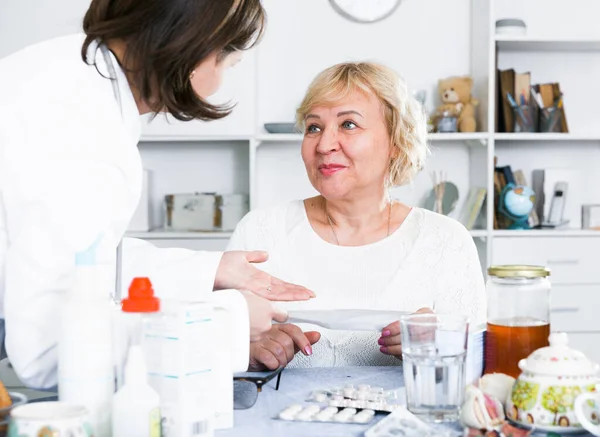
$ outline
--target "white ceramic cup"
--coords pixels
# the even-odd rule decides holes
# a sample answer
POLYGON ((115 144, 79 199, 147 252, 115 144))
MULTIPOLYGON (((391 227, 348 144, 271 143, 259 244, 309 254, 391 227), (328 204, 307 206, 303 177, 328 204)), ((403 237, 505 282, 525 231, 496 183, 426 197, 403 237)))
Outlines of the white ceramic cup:
POLYGON ((600 427, 599 423, 600 417, 600 393, 596 392, 592 392, 588 393, 583 393, 576 398, 574 404, 574 409, 578 420, 584 429, 596 436, 600 436, 600 427), (591 418, 595 419, 596 423, 592 422, 591 418))
POLYGON ((61 402, 38 402, 24 405, 14 408, 11 412, 8 435, 12 436, 27 437, 92 437, 93 433, 88 419, 89 415, 85 407, 77 405, 61 402))

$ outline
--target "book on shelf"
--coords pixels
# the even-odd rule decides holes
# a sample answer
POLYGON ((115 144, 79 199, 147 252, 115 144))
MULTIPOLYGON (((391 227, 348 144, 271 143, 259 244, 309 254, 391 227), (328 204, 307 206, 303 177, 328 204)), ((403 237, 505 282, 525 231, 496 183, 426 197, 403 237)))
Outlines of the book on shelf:
POLYGON ((513 111, 508 100, 508 93, 513 94, 515 87, 515 69, 508 69, 506 70, 498 70, 499 81, 498 82, 498 91, 499 113, 501 109, 502 116, 499 125, 500 132, 514 132, 514 118, 513 111))
POLYGON ((473 229, 482 210, 487 190, 481 187, 471 187, 466 200, 463 206, 458 220, 469 230, 473 229))
POLYGON ((531 72, 517 73, 513 68, 504 70, 497 69, 497 88, 496 125, 496 132, 555 132, 568 133, 568 127, 562 93, 558 83, 531 84, 531 72))

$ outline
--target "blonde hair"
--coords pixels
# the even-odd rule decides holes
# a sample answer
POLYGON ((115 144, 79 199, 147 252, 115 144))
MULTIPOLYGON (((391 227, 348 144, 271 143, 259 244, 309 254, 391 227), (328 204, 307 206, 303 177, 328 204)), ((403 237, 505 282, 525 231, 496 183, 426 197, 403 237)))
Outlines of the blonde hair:
POLYGON ((389 172, 386 186, 398 186, 408 184, 423 167, 429 151, 426 140, 427 131, 426 116, 418 101, 411 95, 406 84, 395 71, 385 66, 369 62, 348 62, 335 65, 319 73, 310 85, 301 104, 296 112, 296 122, 301 131, 305 131, 305 116, 316 106, 333 104, 345 98, 353 92, 358 91, 374 95, 378 98, 382 105, 391 143, 396 149, 389 166, 389 172))

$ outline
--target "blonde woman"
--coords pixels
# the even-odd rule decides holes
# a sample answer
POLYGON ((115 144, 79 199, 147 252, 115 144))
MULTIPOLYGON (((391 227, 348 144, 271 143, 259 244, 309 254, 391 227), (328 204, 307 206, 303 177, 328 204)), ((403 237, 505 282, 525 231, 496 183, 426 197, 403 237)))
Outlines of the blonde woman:
MULTIPOLYGON (((315 291, 317 298, 310 301, 286 304, 286 309, 371 309, 409 311, 429 311, 468 315, 474 324, 485 320, 484 281, 475 245, 466 229, 453 219, 393 200, 388 193, 389 188, 409 183, 423 166, 428 153, 425 115, 396 72, 381 65, 363 62, 338 64, 320 73, 311 84, 297 112, 297 121, 304 131, 301 153, 309 180, 321 195, 266 209, 252 211, 240 222, 229 244, 229 250, 266 250, 270 259, 259 267, 289 282, 299 283, 315 291)), ((292 361, 292 366, 397 365, 401 350, 398 321, 392 321, 379 333, 332 331, 312 326, 274 325, 268 337, 251 345, 251 369, 273 368, 290 363, 298 350, 303 352, 292 361)))

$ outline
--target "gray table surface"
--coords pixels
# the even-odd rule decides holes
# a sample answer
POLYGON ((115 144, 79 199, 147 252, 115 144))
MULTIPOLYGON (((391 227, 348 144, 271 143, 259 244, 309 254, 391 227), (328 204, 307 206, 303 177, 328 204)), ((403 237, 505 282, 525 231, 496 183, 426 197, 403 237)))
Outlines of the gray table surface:
MULTIPOLYGON (((215 437, 356 437, 363 436, 365 432, 385 416, 377 414, 375 420, 367 425, 307 422, 289 422, 276 419, 279 412, 291 404, 310 405, 306 400, 314 390, 343 386, 347 384, 365 384, 382 387, 387 390, 404 388, 402 367, 340 367, 333 368, 285 369, 282 374, 279 390, 275 391, 275 379, 265 386, 260 394, 256 403, 252 408, 245 410, 236 410, 234 416, 235 425, 233 429, 216 431, 215 437)), ((435 426, 448 432, 448 436, 462 436, 463 432, 458 424, 435 426)), ((589 433, 575 434, 580 437, 592 437, 589 433)), ((534 433, 536 437, 543 437, 546 433, 534 433)), ((403 389, 399 394, 403 397, 403 389)))
MULTIPOLYGON (((233 429, 217 431, 214 435, 221 437, 344 437, 364 436, 364 432, 385 416, 376 414, 376 420, 366 425, 307 422, 288 422, 276 419, 279 412, 291 404, 300 404, 307 405, 311 403, 305 401, 310 395, 313 390, 343 386, 347 384, 365 384, 382 387, 387 390, 396 389, 403 387, 402 367, 339 367, 333 368, 285 369, 282 374, 279 390, 275 392, 275 379, 265 386, 260 394, 256 403, 252 408, 245 410, 236 410, 234 417, 235 424, 233 429)), ((462 435, 458 427, 448 427, 451 436, 457 436, 462 435)))

